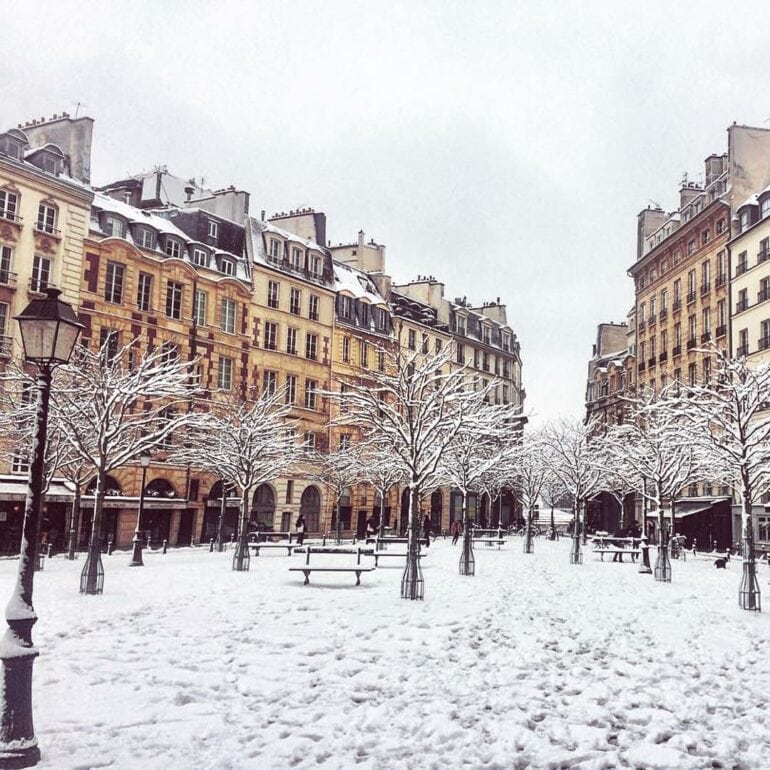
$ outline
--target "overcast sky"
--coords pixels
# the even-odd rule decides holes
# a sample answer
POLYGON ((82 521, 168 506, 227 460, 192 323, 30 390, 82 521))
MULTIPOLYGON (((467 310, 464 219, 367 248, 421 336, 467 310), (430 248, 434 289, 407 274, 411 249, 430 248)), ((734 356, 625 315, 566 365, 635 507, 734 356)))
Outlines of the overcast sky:
POLYGON ((387 269, 398 283, 429 273, 444 281, 447 297, 464 296, 477 305, 500 296, 521 343, 528 411, 539 421, 562 414, 582 414, 587 364, 599 321, 623 321, 634 297, 626 271, 635 257, 636 214, 651 201, 673 210, 683 172, 699 181, 707 154, 725 152, 729 123, 770 126, 770 11, 767 3, 669 2, 317 2, 53 2, 21 3, 3 0, 3 37, 9 48, 0 85, 2 128, 64 110, 95 118, 93 180, 96 185, 162 164, 179 176, 202 178, 213 187, 235 186, 250 191, 252 214, 308 206, 326 212, 331 242, 351 242, 359 230, 387 247, 387 269))

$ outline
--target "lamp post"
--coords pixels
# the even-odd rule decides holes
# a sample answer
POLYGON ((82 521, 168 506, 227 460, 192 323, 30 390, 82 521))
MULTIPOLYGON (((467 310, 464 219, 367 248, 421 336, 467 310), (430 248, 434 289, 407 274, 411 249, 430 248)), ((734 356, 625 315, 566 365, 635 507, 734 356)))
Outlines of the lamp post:
POLYGON ((32 602, 35 559, 39 548, 38 524, 40 520, 50 391, 53 367, 68 362, 82 326, 70 304, 59 299, 60 290, 48 287, 45 299, 34 299, 17 317, 26 361, 38 366, 36 417, 36 431, 33 443, 26 498, 17 582, 6 610, 7 629, 2 641, 3 686, 4 698, 0 699, 0 768, 21 768, 36 765, 40 758, 40 752, 34 731, 32 713, 32 674, 34 658, 39 654, 33 645, 31 632, 37 618, 32 602))
POLYGON ((134 532, 132 558, 128 566, 143 566, 141 530, 140 532, 142 514, 144 509, 145 489, 147 469, 150 463, 151 458, 149 454, 145 453, 140 456, 140 463, 142 470, 141 486, 136 524, 134 532))

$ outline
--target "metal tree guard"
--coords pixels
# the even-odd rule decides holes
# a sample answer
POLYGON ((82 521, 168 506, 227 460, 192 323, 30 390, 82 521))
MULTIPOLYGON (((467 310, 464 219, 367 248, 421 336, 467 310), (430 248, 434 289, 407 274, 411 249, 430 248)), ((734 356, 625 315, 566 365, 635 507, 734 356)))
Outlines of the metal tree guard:
POLYGON ((583 555, 581 550, 580 535, 580 501, 576 501, 574 511, 575 511, 574 518, 572 538, 572 543, 570 553, 570 564, 583 564, 583 555))
POLYGON ((659 532, 656 561, 654 569, 654 580, 660 582, 671 582, 672 573, 667 544, 668 536, 663 516, 662 506, 659 510, 659 532))
POLYGON ((532 512, 531 508, 528 512, 526 525, 525 538, 523 546, 523 553, 530 554, 534 552, 534 544, 532 526, 532 512))
POLYGON ((416 528, 410 523, 408 530, 408 549, 406 563, 401 582, 401 598, 413 600, 424 600, 424 581, 420 561, 420 543, 416 528))
POLYGON ((744 545, 743 573, 739 593, 739 605, 741 609, 759 612, 761 611, 761 594, 757 577, 756 562, 754 548, 753 523, 751 513, 748 514, 744 545))
MULTIPOLYGON (((241 500, 241 506, 243 514, 240 518, 240 530, 236 545, 232 562, 232 570, 237 571, 249 571, 250 567, 250 553, 248 541, 248 522, 246 517, 248 510, 248 495, 244 493, 241 500)), ((223 488, 223 495, 225 494, 223 488)))
POLYGON ((471 576, 475 575, 475 560, 472 541, 472 533, 466 520, 463 532, 463 541, 461 555, 459 563, 459 574, 471 576))
POLYGON ((143 566, 142 549, 141 522, 144 509, 146 477, 147 471, 151 459, 149 454, 143 454, 140 458, 140 464, 142 468, 141 485, 137 516, 133 540, 132 543, 133 547, 131 560, 128 566, 143 566))
POLYGON ((641 536, 639 548, 640 550, 640 562, 638 572, 641 574, 652 574, 652 568, 650 564, 649 553, 649 544, 646 535, 641 536))

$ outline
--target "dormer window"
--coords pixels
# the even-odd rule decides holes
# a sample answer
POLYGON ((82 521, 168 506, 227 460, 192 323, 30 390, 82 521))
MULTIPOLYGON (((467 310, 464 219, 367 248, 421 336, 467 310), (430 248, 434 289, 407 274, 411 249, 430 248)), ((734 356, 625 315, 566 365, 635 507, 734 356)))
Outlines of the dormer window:
POLYGON ((482 338, 484 343, 489 344, 490 342, 490 331, 489 327, 483 325, 482 330, 482 338))
POLYGON ((350 318, 351 312, 351 298, 347 296, 341 296, 341 308, 340 313, 343 318, 350 318))
POLYGON ((182 251, 182 245, 178 239, 174 238, 167 237, 165 245, 165 253, 169 256, 175 258, 180 258, 182 251))
POLYGON ((209 237, 214 238, 218 238, 218 222, 211 220, 209 220, 208 225, 208 233, 209 237))
POLYGON ((220 263, 221 272, 226 275, 234 276, 235 270, 235 265, 233 261, 229 259, 222 259, 220 263))
POLYGON ((11 136, 0 137, 0 152, 2 152, 8 156, 17 160, 22 160, 23 147, 24 145, 22 141, 11 136))
POLYGON ((192 252, 192 262, 197 266, 204 267, 208 267, 208 253, 203 249, 195 247, 192 252))
POLYGON ((55 233, 58 213, 57 207, 52 203, 41 202, 38 209, 37 229, 43 232, 50 233, 55 233))
POLYGON ((741 212, 739 216, 740 231, 742 232, 748 229, 751 224, 751 213, 748 208, 744 208, 741 212))
POLYGON ((276 259, 280 259, 281 255, 281 241, 274 239, 270 239, 270 256, 276 259))
POLYGON ((770 195, 769 195, 763 199, 760 204, 760 217, 763 218, 770 216, 770 195))
POLYGON ((120 218, 116 216, 107 214, 104 218, 104 222, 103 231, 106 235, 121 238, 125 237, 125 222, 120 218))
POLYGON ((294 247, 292 250, 292 264, 294 268, 298 270, 302 269, 303 265, 303 252, 301 249, 294 247))
POLYGON ((149 249, 155 249, 156 235, 154 231, 148 228, 138 228, 137 235, 137 244, 141 247, 149 249))
POLYGON ((310 270, 313 275, 317 276, 321 275, 322 271, 322 267, 321 258, 317 255, 311 255, 310 260, 310 270))
POLYGON ((457 333, 464 336, 466 333, 466 322, 464 318, 458 317, 457 320, 457 333))
POLYGON ((11 220, 16 220, 18 209, 18 196, 16 193, 6 189, 2 189, 0 192, 0 217, 11 220))

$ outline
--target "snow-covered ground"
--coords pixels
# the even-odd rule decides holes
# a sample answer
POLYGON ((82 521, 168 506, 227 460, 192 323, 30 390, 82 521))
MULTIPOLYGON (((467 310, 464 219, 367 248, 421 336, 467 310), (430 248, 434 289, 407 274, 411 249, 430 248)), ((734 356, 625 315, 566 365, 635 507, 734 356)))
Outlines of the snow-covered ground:
MULTIPOLYGON (((718 571, 705 559, 674 562, 674 583, 657 584, 634 565, 595 561, 588 553, 584 566, 568 565, 568 542, 536 541, 536 554, 526 556, 517 537, 502 551, 478 547, 476 577, 457 575, 458 547, 438 540, 425 560, 426 601, 409 602, 399 599, 400 559, 363 576, 358 588, 352 575, 312 575, 310 587, 286 568, 304 558, 279 556, 277 550, 252 559, 250 573, 232 573, 229 554, 211 554, 205 549, 147 555, 145 568, 129 568, 126 552, 106 558, 106 593, 101 597, 80 597, 77 591, 80 562, 53 558, 35 580, 35 604, 40 618, 33 635, 42 653, 35 663, 34 700, 36 728, 46 768, 252 768, 316 767, 681 768, 770 766, 770 617, 737 609, 738 564, 718 571)), ((0 562, 0 591, 9 596, 17 562, 0 562)), ((769 570, 762 564, 761 583, 770 609, 769 570)))

